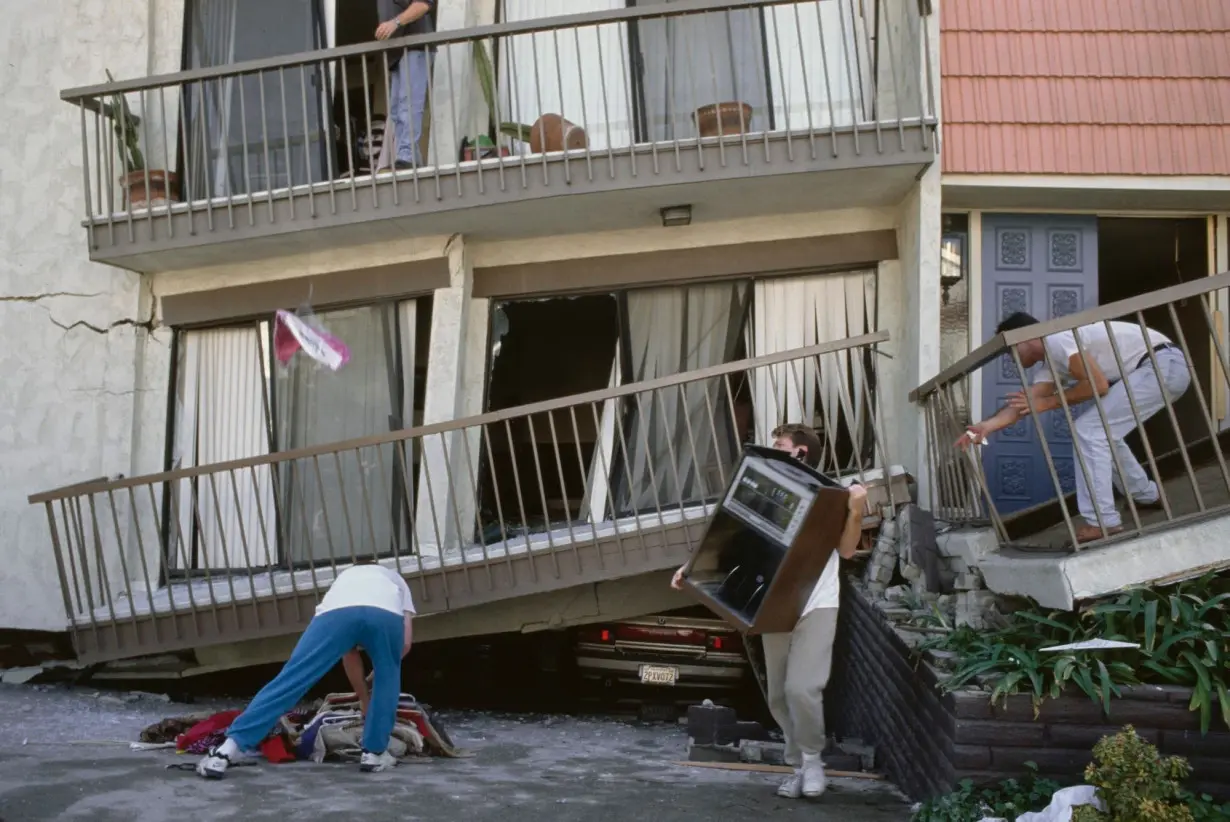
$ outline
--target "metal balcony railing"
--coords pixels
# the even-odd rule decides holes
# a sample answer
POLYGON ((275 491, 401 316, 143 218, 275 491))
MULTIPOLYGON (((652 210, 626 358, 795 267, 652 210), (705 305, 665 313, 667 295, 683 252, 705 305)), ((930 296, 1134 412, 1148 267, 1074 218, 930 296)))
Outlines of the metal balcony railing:
MULTIPOLYGON (((912 392, 909 399, 921 405, 926 422, 932 511, 950 524, 993 524, 1002 541, 1019 547, 1075 550, 1230 511, 1230 470, 1225 455, 1230 443, 1224 426, 1230 377, 1225 310, 1230 292, 1230 273, 1222 273, 1000 334, 912 392), (1050 346, 1041 346, 1043 357, 1031 370, 1024 366, 1019 345, 1065 333, 1085 369, 1093 358, 1087 333, 1071 333, 1086 327, 1104 331, 1109 343, 1101 352, 1112 372, 1105 392, 1073 406, 1060 391, 1051 408, 1031 396, 1026 415, 990 437, 986 446, 963 449, 956 447, 973 421, 957 410, 970 408, 969 375, 993 362, 995 374, 982 377, 1016 383, 1005 390, 1025 392, 1039 374, 1055 383, 1067 363, 1057 363, 1050 346), (1031 470, 1043 471, 1056 497, 1049 503, 1003 517, 992 500, 994 490, 1004 491, 1007 474, 1017 483, 1021 460, 1030 460, 1031 470), (1110 513, 1092 505, 1090 519, 1079 515, 1074 489, 1079 481, 1092 488, 1107 468, 1084 443, 1100 439, 1107 444, 1121 526, 1109 521, 1110 513), (1157 349, 1129 357, 1124 350, 1131 329, 1113 333, 1111 323, 1123 323, 1164 334, 1186 359, 1186 375, 1171 367, 1161 376, 1157 349), (1154 505, 1140 505, 1121 478, 1134 475, 1140 462, 1161 493, 1154 505), (1081 543, 1076 532, 1084 525, 1096 527, 1098 538, 1081 543), (1001 444, 1013 445, 1014 453, 1002 456, 982 452, 1001 444), (1015 463, 1005 475, 1002 460, 1015 463)), ((983 408, 984 418, 996 413, 996 408, 983 408)))
POLYGON ((364 213, 366 219, 440 207, 481 205, 494 194, 589 184, 639 186, 687 170, 813 163, 852 154, 869 162, 891 150, 934 151, 935 105, 926 3, 909 0, 684 0, 674 3, 497 24, 213 67, 68 90, 61 97, 79 108, 85 221, 95 246, 235 231, 364 213), (427 83, 418 164, 379 174, 373 144, 394 105, 391 79, 402 70, 406 84, 427 83), (434 49, 433 68, 406 55, 434 49))
POLYGON ((684 560, 722 492, 745 439, 765 439, 778 423, 806 421, 823 431, 822 469, 834 475, 864 477, 887 462, 882 434, 882 413, 875 403, 876 349, 889 335, 878 333, 484 415, 343 442, 133 478, 89 482, 31 496, 46 512, 64 605, 78 652, 86 659, 106 659, 299 631, 338 570, 362 558, 374 558, 408 578, 421 614, 441 613, 507 598, 671 568, 684 560))

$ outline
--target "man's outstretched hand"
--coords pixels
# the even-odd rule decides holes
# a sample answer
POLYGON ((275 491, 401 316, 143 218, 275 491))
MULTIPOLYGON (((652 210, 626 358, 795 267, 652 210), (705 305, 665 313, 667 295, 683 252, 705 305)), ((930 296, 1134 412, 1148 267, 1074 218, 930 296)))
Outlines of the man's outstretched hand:
POLYGON ((681 566, 674 574, 670 584, 673 589, 678 590, 683 590, 683 577, 686 566, 681 566))

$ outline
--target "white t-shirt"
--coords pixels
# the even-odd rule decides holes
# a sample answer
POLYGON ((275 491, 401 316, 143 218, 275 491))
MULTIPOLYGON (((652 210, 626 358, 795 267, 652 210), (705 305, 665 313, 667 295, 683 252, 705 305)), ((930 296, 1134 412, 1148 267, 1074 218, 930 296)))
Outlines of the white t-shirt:
MULTIPOLYGON (((1148 343, 1139 325, 1135 323, 1113 321, 1109 323, 1124 368, 1130 373, 1151 348, 1171 341, 1167 336, 1155 331, 1148 329, 1148 343)), ((1096 323, 1076 328, 1086 361, 1097 364, 1109 382, 1116 382, 1122 378, 1105 323, 1096 323)), ((1073 330, 1050 335, 1044 338, 1044 344, 1061 384, 1073 381, 1069 366, 1070 358, 1079 352, 1073 330)), ((1046 362, 1037 364, 1033 380, 1035 384, 1056 382, 1046 362)))
POLYGON ((394 571, 379 565, 358 565, 346 569, 339 574, 316 609, 317 615, 342 608, 367 606, 380 608, 401 616, 405 613, 416 614, 410 590, 404 579, 394 571))
POLYGON ((840 563, 838 551, 834 550, 815 586, 801 614, 800 619, 815 610, 822 608, 838 608, 840 599, 839 565, 840 563))

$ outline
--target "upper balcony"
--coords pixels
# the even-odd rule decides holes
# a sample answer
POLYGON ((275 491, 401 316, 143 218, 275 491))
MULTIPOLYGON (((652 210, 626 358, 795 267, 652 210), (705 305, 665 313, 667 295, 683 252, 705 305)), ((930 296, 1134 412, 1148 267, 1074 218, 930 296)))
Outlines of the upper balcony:
POLYGON ((897 203, 937 154, 931 8, 926 0, 684 0, 591 13, 515 21, 205 68, 63 91, 62 98, 79 108, 86 227, 91 259, 148 273, 270 257, 282 252, 439 234, 506 236, 627 228, 658 222, 660 208, 688 202, 706 219, 897 203), (418 166, 382 173, 375 146, 392 126, 391 79, 399 74, 424 91, 418 166), (404 59, 391 71, 388 62, 426 48, 434 61, 404 59))

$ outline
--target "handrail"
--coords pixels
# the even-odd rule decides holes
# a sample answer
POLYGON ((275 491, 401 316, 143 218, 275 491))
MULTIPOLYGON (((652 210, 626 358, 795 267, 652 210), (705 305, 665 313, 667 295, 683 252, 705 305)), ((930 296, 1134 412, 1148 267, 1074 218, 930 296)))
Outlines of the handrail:
POLYGON ((176 481, 205 475, 266 465, 272 465, 347 450, 369 447, 457 431, 574 406, 606 401, 792 361, 887 342, 890 337, 887 331, 873 333, 653 379, 520 406, 474 416, 330 443, 246 458, 108 481, 98 480, 74 484, 29 495, 29 504, 42 504, 72 497, 131 488, 155 483, 176 481))
POLYGON ((1120 317, 1207 293, 1230 285, 1230 270, 1207 277, 1188 281, 1022 328, 995 335, 988 341, 916 388, 908 395, 910 402, 918 402, 941 387, 981 367, 1014 345, 1094 323, 1116 320, 1120 317))
POLYGON ((498 23, 331 48, 269 58, 264 58, 131 80, 72 88, 60 92, 62 101, 79 104, 85 99, 129 92, 147 91, 160 87, 208 80, 278 68, 291 68, 318 63, 327 59, 334 60, 423 46, 457 45, 485 39, 589 26, 716 12, 733 11, 794 4, 798 0, 678 0, 669 4, 631 7, 612 10, 580 13, 522 21, 498 23))

